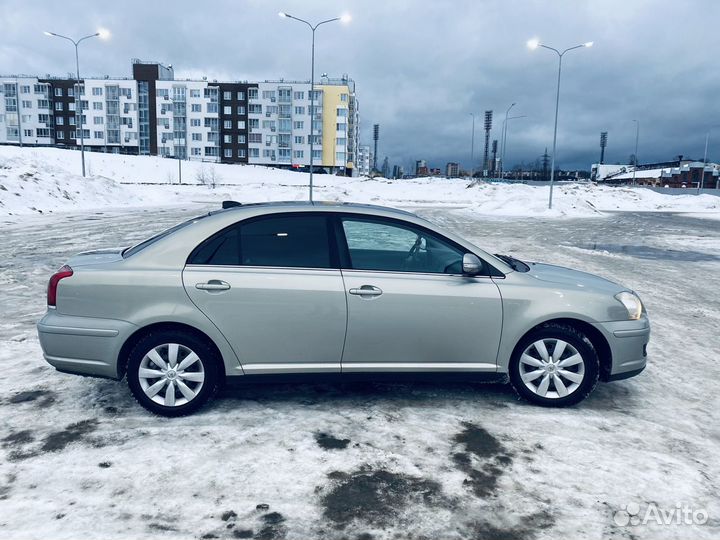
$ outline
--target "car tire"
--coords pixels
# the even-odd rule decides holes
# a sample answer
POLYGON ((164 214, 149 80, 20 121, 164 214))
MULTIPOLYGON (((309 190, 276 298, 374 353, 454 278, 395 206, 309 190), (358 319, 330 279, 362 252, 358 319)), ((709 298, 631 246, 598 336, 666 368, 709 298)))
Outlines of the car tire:
POLYGON ((547 323, 523 337, 514 350, 509 367, 510 381, 514 389, 521 397, 534 404, 551 407, 561 407, 574 405, 586 398, 596 386, 599 376, 599 358, 593 345, 586 335, 573 326, 553 323, 547 323), (560 357, 553 358, 554 352, 560 352, 560 357))
POLYGON ((224 377, 221 367, 221 361, 213 347, 203 338, 190 332, 174 330, 168 330, 148 333, 138 341, 129 353, 127 367, 127 383, 135 399, 145 408, 151 412, 162 416, 173 417, 188 415, 198 410, 215 395, 224 377))

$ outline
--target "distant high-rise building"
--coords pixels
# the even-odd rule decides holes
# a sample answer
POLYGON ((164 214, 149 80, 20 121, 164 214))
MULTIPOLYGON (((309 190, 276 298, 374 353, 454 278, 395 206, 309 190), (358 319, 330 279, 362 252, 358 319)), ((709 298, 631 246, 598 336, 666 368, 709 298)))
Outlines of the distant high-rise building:
POLYGON ((373 162, 371 147, 368 145, 360 145, 358 148, 358 154, 356 166, 356 169, 358 176, 366 176, 370 175, 372 168, 372 160, 373 162))
POLYGON ((446 166, 446 176, 451 177, 458 177, 459 175, 459 164, 455 162, 448 162, 446 166))
POLYGON ((420 176, 427 175, 428 172, 427 163, 425 160, 417 160, 415 163, 415 174, 416 176, 420 176))

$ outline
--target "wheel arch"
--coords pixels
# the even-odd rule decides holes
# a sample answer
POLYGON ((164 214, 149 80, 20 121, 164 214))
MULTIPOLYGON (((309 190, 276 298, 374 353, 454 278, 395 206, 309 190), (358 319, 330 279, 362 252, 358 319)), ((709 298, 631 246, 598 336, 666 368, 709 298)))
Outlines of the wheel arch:
POLYGON ((139 328, 128 337, 123 344, 118 354, 117 363, 117 379, 123 379, 126 373, 129 353, 138 342, 149 333, 161 331, 180 331, 190 333, 206 341, 216 354, 222 377, 226 378, 226 369, 224 359, 222 353, 216 343, 207 334, 192 326, 184 323, 174 322, 156 322, 139 328))
POLYGON ((512 351, 511 358, 514 358, 521 343, 527 335, 549 324, 558 324, 572 327, 586 335, 595 349, 597 353, 600 365, 600 372, 599 376, 600 380, 605 381, 609 380, 612 367, 612 350, 605 336, 596 328, 591 324, 585 321, 578 319, 563 317, 559 318, 549 319, 539 323, 526 331, 517 341, 512 351))

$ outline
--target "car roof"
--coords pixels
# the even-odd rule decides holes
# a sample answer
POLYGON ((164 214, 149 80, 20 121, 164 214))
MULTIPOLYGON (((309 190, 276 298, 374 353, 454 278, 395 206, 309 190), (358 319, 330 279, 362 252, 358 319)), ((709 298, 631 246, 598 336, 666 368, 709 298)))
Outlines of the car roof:
POLYGON ((341 211, 351 209, 360 210, 388 212, 406 216, 420 217, 411 212, 386 206, 348 202, 326 201, 274 201, 276 202, 241 203, 234 206, 213 211, 208 214, 213 215, 218 214, 246 209, 253 209, 264 208, 271 209, 275 208, 290 209, 316 210, 341 211))

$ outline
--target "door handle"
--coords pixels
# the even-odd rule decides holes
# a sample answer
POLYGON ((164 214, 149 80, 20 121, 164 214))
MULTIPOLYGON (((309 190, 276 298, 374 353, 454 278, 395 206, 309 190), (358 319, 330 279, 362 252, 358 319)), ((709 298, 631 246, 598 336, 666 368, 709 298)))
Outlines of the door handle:
POLYGON ((229 283, 219 280, 210 280, 205 283, 198 283, 195 285, 196 289, 211 291, 221 291, 230 289, 231 287, 229 283))
POLYGON ((379 288, 374 286, 368 285, 364 285, 359 288, 350 288, 349 293, 353 295, 374 297, 382 295, 383 291, 379 288))

